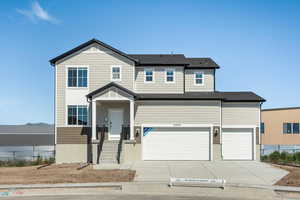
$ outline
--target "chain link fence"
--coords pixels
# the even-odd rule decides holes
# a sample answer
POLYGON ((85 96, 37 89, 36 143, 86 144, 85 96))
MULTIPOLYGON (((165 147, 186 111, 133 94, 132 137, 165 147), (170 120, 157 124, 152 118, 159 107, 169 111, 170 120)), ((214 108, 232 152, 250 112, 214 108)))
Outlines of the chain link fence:
POLYGON ((15 160, 24 160, 33 161, 37 159, 39 157, 46 159, 53 158, 55 157, 55 150, 54 146, 0 146, 0 160, 2 161, 15 160))

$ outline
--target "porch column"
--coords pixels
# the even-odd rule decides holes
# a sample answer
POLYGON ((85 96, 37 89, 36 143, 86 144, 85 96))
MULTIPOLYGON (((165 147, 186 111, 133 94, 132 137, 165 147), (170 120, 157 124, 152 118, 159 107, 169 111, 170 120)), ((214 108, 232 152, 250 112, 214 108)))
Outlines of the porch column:
POLYGON ((130 140, 134 140, 134 100, 130 100, 130 140))
POLYGON ((93 100, 92 103, 92 141, 96 140, 96 136, 97 132, 96 127, 96 110, 97 104, 96 106, 96 101, 93 100))

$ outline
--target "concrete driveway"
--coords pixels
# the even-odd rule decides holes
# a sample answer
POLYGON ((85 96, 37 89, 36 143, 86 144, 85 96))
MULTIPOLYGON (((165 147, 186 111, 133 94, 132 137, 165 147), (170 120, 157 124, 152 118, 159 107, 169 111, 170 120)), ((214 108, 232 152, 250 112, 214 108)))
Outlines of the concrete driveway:
POLYGON ((170 177, 185 178, 224 178, 228 183, 235 184, 244 184, 267 185, 272 185, 288 173, 287 171, 280 169, 274 167, 268 164, 260 162, 252 161, 216 161, 212 162, 206 161, 141 161, 137 162, 131 163, 131 168, 136 170, 136 176, 135 181, 162 182, 168 182, 170 177))

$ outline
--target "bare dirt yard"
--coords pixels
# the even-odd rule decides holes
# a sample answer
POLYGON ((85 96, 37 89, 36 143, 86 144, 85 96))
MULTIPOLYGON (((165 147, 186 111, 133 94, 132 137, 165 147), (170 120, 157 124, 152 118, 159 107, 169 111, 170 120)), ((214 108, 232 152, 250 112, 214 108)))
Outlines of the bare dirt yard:
POLYGON ((289 171, 290 173, 277 182, 275 185, 288 186, 295 186, 300 187, 300 167, 296 167, 280 165, 275 165, 274 163, 274 166, 285 170, 289 171))
POLYGON ((131 170, 93 170, 92 166, 88 166, 82 169, 78 170, 80 164, 61 164, 57 165, 53 164, 45 167, 39 168, 39 166, 13 167, 0 167, 0 184, 43 184, 66 183, 75 183, 98 182, 128 182, 133 181, 135 175, 135 171, 131 170))

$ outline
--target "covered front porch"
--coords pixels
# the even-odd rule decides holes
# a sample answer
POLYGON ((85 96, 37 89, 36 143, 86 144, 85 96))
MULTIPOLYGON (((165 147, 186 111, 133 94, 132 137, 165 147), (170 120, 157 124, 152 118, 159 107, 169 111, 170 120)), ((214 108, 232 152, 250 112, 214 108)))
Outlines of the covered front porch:
POLYGON ((109 163, 120 163, 120 158, 122 150, 123 140, 134 140, 134 104, 135 94, 119 85, 113 82, 87 95, 89 101, 91 106, 91 117, 92 135, 91 139, 92 147, 92 159, 94 164, 109 163))
POLYGON ((134 105, 134 101, 124 100, 96 100, 92 102, 92 115, 93 113, 92 120, 93 120, 92 125, 92 138, 93 142, 97 142, 100 140, 108 140, 112 141, 121 140, 133 140, 135 136, 131 132, 133 125, 133 119, 131 122, 131 116, 130 107, 134 105))

